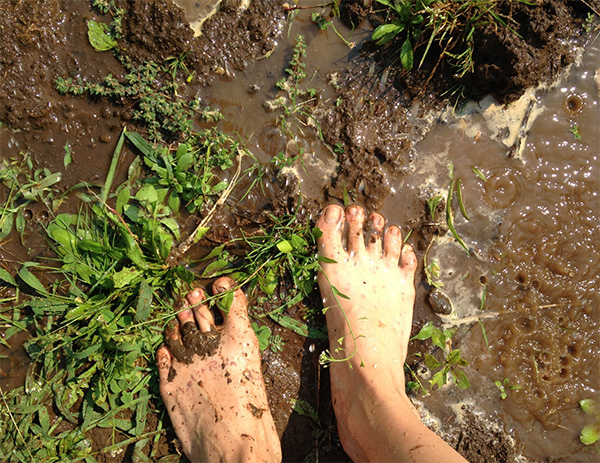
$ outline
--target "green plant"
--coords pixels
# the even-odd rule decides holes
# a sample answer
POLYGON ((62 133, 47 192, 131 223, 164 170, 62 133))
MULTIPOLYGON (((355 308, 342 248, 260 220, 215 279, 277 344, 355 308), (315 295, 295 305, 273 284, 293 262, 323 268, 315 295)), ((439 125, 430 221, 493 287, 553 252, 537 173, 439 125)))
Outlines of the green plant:
POLYGON ((39 201, 43 202, 50 213, 54 213, 62 201, 62 197, 55 193, 51 188, 61 180, 61 173, 52 173, 46 168, 39 168, 35 169, 29 153, 21 153, 20 159, 16 158, 0 161, 0 182, 9 190, 7 198, 0 212, 0 241, 8 236, 14 227, 21 235, 21 240, 25 231, 26 220, 25 213, 27 206, 34 202, 39 201))
POLYGON ((355 42, 351 42, 344 38, 337 29, 331 20, 327 20, 321 13, 314 12, 311 16, 311 20, 318 26, 320 30, 327 30, 330 25, 335 33, 343 42, 348 48, 352 49, 356 46, 355 42))
POLYGON ((522 389, 522 386, 518 384, 510 384, 508 378, 505 378, 502 382, 500 381, 495 381, 494 383, 499 390, 500 390, 501 396, 503 400, 507 398, 507 391, 510 390, 518 390, 522 389))
POLYGON ((437 259, 432 259, 430 262, 429 260, 427 264, 424 268, 428 284, 432 287, 439 288, 443 287, 445 285, 439 280, 439 276, 440 268, 437 259))
POLYGON ((577 141, 581 140, 581 136, 578 125, 576 124, 575 124, 571 127, 570 131, 574 136, 577 141))
POLYGON ((425 21, 425 8, 436 0, 395 1, 391 0, 376 0, 380 3, 388 7, 392 13, 396 16, 390 23, 381 25, 376 28, 372 35, 372 39, 379 45, 383 45, 389 42, 397 36, 401 34, 404 39, 400 49, 400 59, 403 66, 407 71, 413 69, 413 44, 421 35, 422 31, 422 27, 425 21))
POLYGON ((291 138, 295 138, 291 123, 288 119, 293 115, 301 125, 311 125, 315 127, 320 137, 322 138, 319 124, 313 113, 312 108, 315 104, 316 89, 301 85, 308 76, 306 72, 306 66, 304 59, 306 56, 306 44, 302 35, 298 35, 296 39, 293 54, 285 71, 288 76, 282 78, 276 83, 276 87, 285 92, 287 96, 281 96, 271 101, 271 105, 275 108, 281 109, 284 113, 279 119, 282 132, 291 138))
POLYGON ((185 139, 190 135, 192 126, 191 117, 198 108, 197 101, 188 102, 178 95, 178 85, 175 75, 176 70, 183 68, 181 64, 175 66, 171 58, 161 65, 152 62, 147 62, 135 67, 123 62, 128 71, 122 82, 111 75, 106 76, 100 83, 94 83, 84 82, 82 78, 74 79, 70 77, 66 79, 59 76, 56 80, 56 88, 62 94, 81 95, 86 93, 95 97, 109 98, 120 104, 131 106, 133 120, 143 123, 147 128, 150 140, 154 142, 160 141, 164 137, 176 139, 181 137, 185 139))
POLYGON ((430 198, 426 201, 431 217, 432 221, 435 221, 435 214, 437 207, 442 200, 443 200, 443 196, 439 195, 437 195, 430 198))
MULTIPOLYGON (((498 10, 498 0, 441 1, 437 0, 376 0, 387 7, 390 21, 377 27, 371 36, 380 46, 398 37, 402 44, 400 48, 400 60, 404 68, 409 71, 413 68, 414 50, 420 46, 425 46, 419 66, 423 63, 431 47, 435 42, 441 51, 436 68, 445 58, 456 71, 455 75, 458 80, 473 70, 473 54, 476 30, 488 26, 510 28, 498 10)), ((518 0, 528 4, 526 0, 518 0)))
POLYGON ((597 403, 594 399, 583 399, 579 401, 580 408, 588 415, 596 417, 596 422, 586 425, 582 430, 580 434, 580 441, 586 445, 594 444, 600 440, 600 412, 597 403))
POLYGON ((470 387, 470 383, 466 375, 460 368, 468 366, 468 362, 462 358, 459 349, 451 349, 451 339, 454 334, 454 330, 446 329, 442 330, 435 327, 431 321, 424 325, 416 336, 411 338, 423 341, 430 339, 433 345, 438 348, 441 355, 439 360, 431 354, 425 354, 425 363, 430 370, 435 373, 429 382, 433 386, 441 387, 448 382, 448 377, 451 376, 457 386, 463 389, 470 387))

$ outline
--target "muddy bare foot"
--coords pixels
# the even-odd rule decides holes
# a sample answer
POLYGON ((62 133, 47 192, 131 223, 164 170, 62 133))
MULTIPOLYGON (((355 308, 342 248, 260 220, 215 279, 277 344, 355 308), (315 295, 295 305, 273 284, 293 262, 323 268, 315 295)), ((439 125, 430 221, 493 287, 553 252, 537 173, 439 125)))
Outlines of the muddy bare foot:
MULTIPOLYGON (((214 317, 204 301, 206 297, 202 289, 195 289, 189 293, 182 302, 184 310, 178 314, 178 321, 174 321, 167 327, 165 335, 167 345, 157 350, 157 361, 160 379, 160 392, 177 435, 188 458, 194 462, 270 462, 281 461, 281 449, 279 440, 269 408, 261 368, 261 361, 257 339, 248 320, 246 299, 241 289, 235 290, 233 302, 222 326, 215 327, 214 317)), ((222 277, 213 284, 213 293, 222 293, 235 285, 230 278, 222 277)))
POLYGON ((462 458, 422 424, 418 414, 405 394, 404 365, 410 333, 415 295, 414 276, 417 265, 416 256, 411 246, 403 244, 400 229, 395 226, 385 227, 385 218, 374 212, 369 218, 371 229, 366 246, 363 230, 365 216, 362 207, 350 206, 345 211, 339 205, 328 205, 316 221, 323 234, 318 243, 318 254, 337 263, 324 262, 318 280, 326 315, 330 344, 330 352, 334 360, 331 365, 331 388, 340 439, 345 450, 354 461, 456 461, 462 458))

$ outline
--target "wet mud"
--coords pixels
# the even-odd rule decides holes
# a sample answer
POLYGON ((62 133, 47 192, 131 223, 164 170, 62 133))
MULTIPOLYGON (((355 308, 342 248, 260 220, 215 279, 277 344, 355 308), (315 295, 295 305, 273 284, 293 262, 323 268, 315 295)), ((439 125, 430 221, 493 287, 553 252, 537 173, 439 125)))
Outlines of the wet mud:
MULTIPOLYGON (((599 359, 597 276, 600 272, 597 201, 598 88, 592 78, 598 63, 598 47, 588 50, 585 72, 573 70, 571 80, 539 90, 527 99, 527 88, 554 81, 578 55, 575 45, 585 42, 580 26, 587 10, 583 2, 548 1, 543 8, 531 8, 516 2, 503 2, 503 12, 520 26, 514 31, 483 28, 481 53, 475 54, 475 73, 462 82, 473 99, 492 94, 500 104, 524 105, 531 110, 519 113, 517 129, 474 111, 469 119, 447 115, 440 94, 456 83, 450 70, 427 61, 421 70, 408 75, 399 68, 391 47, 377 51, 367 37, 383 19, 371 2, 342 2, 341 20, 356 29, 352 36, 359 46, 350 51, 331 31, 319 31, 310 21, 310 13, 297 15, 288 34, 283 1, 254 0, 245 8, 235 1, 221 0, 218 11, 195 30, 189 27, 194 8, 180 9, 169 1, 116 1, 127 10, 120 44, 137 63, 182 56, 197 78, 185 91, 225 114, 224 130, 241 135, 260 161, 267 163, 280 152, 301 156, 304 168, 270 168, 263 196, 252 193, 240 204, 214 218, 221 223, 202 240, 207 247, 230 240, 237 227, 251 231, 269 219, 264 212, 296 212, 300 221, 313 216, 327 201, 354 201, 381 212, 392 222, 414 230, 409 239, 418 252, 422 272, 425 255, 439 259, 444 286, 436 296, 423 274, 418 280, 414 332, 428 320, 458 329, 454 341, 468 361, 472 387, 465 392, 449 385, 427 397, 413 396, 426 422, 471 461, 594 461, 595 455, 578 442, 579 431, 586 422, 577 401, 598 394, 599 359), (310 113, 321 129, 322 141, 301 115, 292 136, 282 134, 275 114, 264 103, 280 95, 274 84, 284 74, 296 33, 306 34, 309 73, 319 96, 310 113), (443 200, 432 218, 425 201, 448 190, 448 163, 462 180, 471 221, 457 219, 456 227, 475 255, 469 259, 447 233, 443 200), (523 387, 502 400, 493 381, 505 378, 523 387), (581 132, 582 142, 572 140, 574 123, 581 132), (473 165, 485 173, 485 182, 472 173, 473 165)), ((28 150, 37 166, 63 171, 64 186, 82 181, 102 183, 120 130, 131 121, 128 102, 59 95, 53 82, 61 75, 96 80, 109 73, 120 79, 126 70, 110 53, 96 53, 87 42, 85 20, 102 18, 86 1, 25 2, 11 0, 0 9, 0 39, 7 45, 0 56, 0 130, 0 148, 3 159, 28 150), (66 171, 62 166, 66 144, 73 153, 73 163, 66 171)), ((327 345, 300 336, 271 322, 269 327, 284 339, 282 352, 264 351, 263 366, 269 401, 282 442, 285 461, 349 461, 339 444, 329 391, 328 370, 318 365, 319 354, 327 345), (320 422, 292 411, 298 398, 316 409, 320 422)), ((49 211, 42 204, 31 207, 27 246, 21 246, 16 238, 0 245, 0 256, 10 271, 21 261, 48 252, 40 234, 49 211)), ((412 341, 408 364, 427 382, 429 372, 416 355, 434 351, 433 346, 412 341)), ((18 385, 27 364, 13 352, 9 364, 3 360, 1 373, 13 375, 4 385, 18 385)), ((157 457, 177 453, 173 434, 161 437, 157 457)), ((97 461, 131 461, 131 449, 119 455, 101 455, 97 461)), ((91 437, 98 451, 110 431, 98 429, 91 437)), ((116 175, 123 179, 134 154, 128 151, 116 175)), ((335 18, 343 35, 351 33, 335 18)))

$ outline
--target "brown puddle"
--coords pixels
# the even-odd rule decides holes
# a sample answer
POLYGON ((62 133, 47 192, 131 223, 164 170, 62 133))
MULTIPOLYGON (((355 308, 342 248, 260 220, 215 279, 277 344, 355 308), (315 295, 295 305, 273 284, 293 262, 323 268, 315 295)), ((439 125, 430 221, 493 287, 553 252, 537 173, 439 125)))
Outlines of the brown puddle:
MULTIPOLYGON (((471 257, 447 234, 433 243, 428 258, 439 260, 444 290, 454 305, 455 313, 436 322, 458 327, 455 343, 471 365, 466 371, 472 387, 464 391, 450 385, 421 399, 427 423, 440 431, 454 445, 460 446, 465 426, 483 426, 482 435, 503 431, 514 440, 514 454, 542 461, 597 461, 597 452, 579 443, 579 431, 594 419, 581 412, 577 401, 586 398, 600 399, 600 350, 598 286, 600 229, 599 172, 600 122, 598 68, 600 53, 597 42, 587 48, 581 67, 573 69, 569 78, 552 88, 536 91, 513 105, 515 116, 509 119, 500 109, 462 117, 444 113, 422 141, 415 135, 409 175, 384 175, 382 180, 394 189, 380 208, 389 221, 407 228, 412 219, 422 215, 417 199, 446 194, 450 181, 448 166, 452 162, 454 178, 461 178, 468 222, 455 210, 456 230, 474 252, 471 257), (507 379, 523 388, 509 391, 504 401, 493 381, 507 379), (488 178, 485 182, 472 171, 474 166, 488 178), (482 319, 489 349, 477 319, 482 319), (480 312, 481 299, 485 293, 485 305, 480 312)), ((222 111, 226 119, 223 128, 229 133, 238 133, 255 156, 265 164, 282 151, 288 156, 302 152, 303 167, 295 167, 303 196, 310 202, 323 200, 323 186, 330 181, 337 168, 331 147, 323 145, 301 115, 291 117, 294 140, 281 134, 278 110, 268 111, 264 103, 282 94, 274 87, 290 59, 296 33, 306 35, 308 80, 324 102, 338 97, 326 77, 358 57, 331 31, 318 31, 305 14, 299 16, 270 57, 220 79, 203 93, 203 102, 222 111)), ((54 168, 61 165, 65 144, 75 132, 80 151, 75 151, 74 163, 66 174, 67 185, 81 179, 101 182, 120 128, 118 114, 82 99, 68 98, 71 124, 42 138, 0 129, 2 158, 14 155, 17 147, 46 155, 40 164, 54 168), (87 118, 98 121, 97 125, 76 123, 87 118)), ((290 351, 284 356, 266 352, 266 382, 278 395, 270 400, 279 428, 289 419, 291 404, 301 388, 308 387, 298 375, 320 375, 315 355, 301 357, 311 343, 294 336, 287 339, 290 351)), ((0 384, 5 389, 19 384, 26 368, 22 354, 9 353, 10 359, 1 359, 0 384)), ((29 253, 14 242, 0 249, 3 260, 11 266, 45 251, 40 236, 29 241, 29 253)), ((425 301, 428 289, 423 275, 418 275, 417 321, 435 318, 425 301)), ((94 55, 99 75, 113 64, 110 54, 94 55)), ((28 230, 33 235, 43 220, 42 211, 34 208, 28 230)), ((360 44, 371 32, 358 28, 350 38, 360 44)), ((92 17, 86 7, 77 13, 92 17)), ((428 121, 417 121, 419 127, 428 127, 428 121)), ((346 38, 351 32, 338 24, 346 38)), ((298 447, 291 435, 283 437, 298 447)), ((59 56, 53 66, 62 69, 59 56)), ((193 12, 195 2, 185 2, 193 12)), ((444 223, 443 213, 436 218, 444 223)))

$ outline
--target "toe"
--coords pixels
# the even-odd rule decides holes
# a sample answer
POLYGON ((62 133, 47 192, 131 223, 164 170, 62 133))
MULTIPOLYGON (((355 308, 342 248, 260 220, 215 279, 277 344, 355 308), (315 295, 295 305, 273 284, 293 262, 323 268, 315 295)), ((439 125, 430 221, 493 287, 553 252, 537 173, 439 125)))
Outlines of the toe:
POLYGON ((367 247, 367 251, 373 256, 380 257, 382 252, 382 239, 383 229, 385 225, 385 219, 381 214, 377 213, 373 213, 370 217, 371 229, 370 235, 368 239, 367 247))
POLYGON ((386 231, 384 236, 383 253, 384 259, 391 265, 397 266, 399 263, 399 259, 401 254, 402 246, 402 235, 400 229, 396 226, 390 226, 386 231))
POLYGON ((402 249, 402 254, 400 264, 401 269, 409 276, 414 277, 417 267, 417 258, 413 248, 410 244, 405 244, 402 249))
POLYGON ((190 303, 185 299, 181 301, 181 306, 182 310, 177 313, 177 318, 182 326, 188 323, 192 323, 195 325, 194 315, 190 307, 190 303))
POLYGON ((157 351, 156 355, 156 359, 159 375, 160 385, 164 384, 168 382, 168 376, 172 363, 172 358, 171 354, 169 350, 166 346, 161 346, 157 351))
MULTIPOLYGON (((233 291, 233 297, 226 295, 225 296, 226 305, 229 305, 228 312, 224 322, 224 329, 228 330, 245 329, 249 327, 249 322, 247 310, 247 303, 246 298, 242 290, 239 288, 233 291)), ((213 292, 216 294, 221 294, 226 293, 235 287, 235 283, 230 277, 222 277, 213 282, 213 292)))
POLYGON ((205 292, 200 288, 196 288, 187 294, 186 299, 191 306, 194 317, 199 329, 203 333, 211 331, 215 325, 215 321, 212 313, 208 305, 204 303, 206 296, 205 292))
POLYGON ((353 204, 346 209, 346 219, 348 223, 348 252, 353 253, 359 253, 365 250, 363 229, 364 223, 364 211, 362 207, 353 204))
POLYGON ((332 204, 325 207, 316 222, 317 227, 322 231, 322 235, 318 240, 318 251, 320 256, 326 257, 332 259, 336 259, 343 250, 342 241, 342 235, 344 220, 344 212, 341 206, 332 204))

